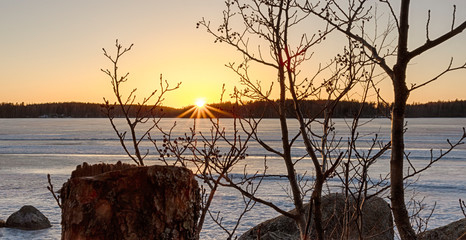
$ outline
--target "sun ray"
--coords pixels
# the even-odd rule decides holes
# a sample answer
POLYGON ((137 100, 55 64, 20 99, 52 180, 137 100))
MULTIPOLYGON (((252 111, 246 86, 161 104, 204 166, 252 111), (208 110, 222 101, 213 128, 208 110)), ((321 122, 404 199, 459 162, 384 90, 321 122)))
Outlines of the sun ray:
POLYGON ((190 114, 189 118, 217 118, 216 114, 214 113, 218 113, 224 116, 233 116, 232 114, 217 108, 208 105, 203 97, 195 100, 195 105, 191 107, 190 108, 179 115, 176 117, 181 118, 185 117, 189 114, 190 114))
MULTIPOLYGON (((184 112, 177 116, 177 118, 182 118, 190 113, 195 111, 196 109, 196 107, 194 106, 184 112)), ((191 117, 189 118, 192 118, 192 114, 191 117)))
POLYGON ((208 105, 204 106, 208 109, 213 110, 211 111, 217 112, 224 115, 228 116, 232 116, 234 115, 230 113, 214 107, 208 105))

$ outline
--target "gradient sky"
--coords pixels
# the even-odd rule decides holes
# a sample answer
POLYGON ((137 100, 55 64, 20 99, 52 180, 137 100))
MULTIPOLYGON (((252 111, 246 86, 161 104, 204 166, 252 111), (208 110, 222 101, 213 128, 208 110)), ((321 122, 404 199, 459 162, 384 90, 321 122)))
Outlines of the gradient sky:
MULTIPOLYGON (((242 57, 238 52, 222 44, 215 44, 212 37, 203 29, 196 29, 196 22, 203 17, 212 21, 214 27, 220 23, 224 6, 223 0, 181 0, 159 1, 84 0, 78 1, 38 0, 0 1, 0 102, 27 103, 59 102, 72 101, 101 103, 103 97, 113 99, 109 79, 99 69, 112 67, 103 55, 101 49, 105 48, 112 54, 116 38, 124 45, 135 44, 132 51, 123 58, 120 67, 121 71, 130 72, 130 83, 126 86, 128 90, 137 86, 141 98, 150 89, 157 87, 160 73, 171 83, 182 82, 181 89, 167 95, 165 105, 180 107, 194 104, 196 98, 205 98, 207 102, 218 102, 223 82, 230 91, 237 83, 237 79, 233 73, 223 65, 229 62, 236 61, 242 57)), ((457 4, 457 23, 466 19, 466 0, 412 0, 411 49, 425 41, 424 33, 427 9, 432 9, 431 30, 432 38, 450 27, 452 5, 457 4)), ((443 46, 429 52, 424 57, 413 59, 409 74, 411 81, 430 78, 447 66, 450 58, 454 57, 457 65, 466 61, 466 31, 443 46)), ((440 81, 413 93, 410 98, 410 102, 422 102, 444 100, 466 99, 466 71, 450 73, 440 81)), ((383 90, 390 94, 391 86, 389 82, 382 85, 383 90)), ((274 80, 274 76, 266 78, 274 80)))

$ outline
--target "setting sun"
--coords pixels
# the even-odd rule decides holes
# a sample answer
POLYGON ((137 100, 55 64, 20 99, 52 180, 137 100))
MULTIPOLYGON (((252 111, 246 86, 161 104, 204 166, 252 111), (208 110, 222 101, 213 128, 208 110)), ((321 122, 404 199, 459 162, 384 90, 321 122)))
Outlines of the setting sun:
POLYGON ((216 118, 215 112, 223 116, 231 116, 231 114, 215 107, 211 106, 209 106, 206 102, 206 98, 198 98, 194 101, 194 105, 182 113, 178 116, 177 117, 181 118, 187 116, 189 116, 189 118, 216 118))
POLYGON ((199 108, 200 108, 204 107, 206 103, 205 99, 201 98, 200 98, 195 101, 195 105, 199 108))

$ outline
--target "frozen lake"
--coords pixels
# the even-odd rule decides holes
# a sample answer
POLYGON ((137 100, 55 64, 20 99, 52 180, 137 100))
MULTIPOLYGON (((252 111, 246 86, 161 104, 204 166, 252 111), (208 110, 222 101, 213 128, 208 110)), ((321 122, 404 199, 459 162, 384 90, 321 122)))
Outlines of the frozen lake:
MULTIPOLYGON (((18 210, 24 205, 34 205, 51 220, 52 228, 39 231, 26 231, 4 228, 0 230, 0 239, 60 239, 61 230, 60 223, 60 210, 47 188, 47 173, 51 173, 54 186, 57 190, 69 177, 72 170, 82 162, 95 163, 114 163, 119 160, 130 163, 130 159, 125 155, 107 119, 0 119, 0 219, 6 220, 9 215, 18 210)), ((429 223, 429 228, 435 228, 457 220, 463 217, 458 202, 459 198, 466 200, 466 145, 461 145, 423 174, 413 186, 419 197, 426 197, 424 202, 428 210, 437 202, 436 209, 429 223)), ((456 140, 462 135, 462 127, 466 126, 466 118, 453 118, 433 119, 421 118, 419 119, 407 119, 406 148, 413 162, 421 166, 429 160, 431 147, 437 155, 439 149, 446 149, 448 145, 445 139, 456 140)), ((229 189, 220 189, 214 203, 213 210, 219 210, 225 219, 227 226, 233 222, 242 205, 238 203, 240 197, 236 191, 229 189)), ((255 144, 250 144, 245 162, 250 170, 262 168, 264 156, 268 154, 267 161, 271 172, 282 173, 284 168, 282 161, 255 144)), ((293 208, 285 191, 286 181, 280 179, 266 180, 263 185, 262 196, 282 207, 288 209, 293 208)), ((240 234, 253 226, 278 214, 273 210, 258 204, 253 210, 246 215, 236 233, 240 234)), ((383 141, 389 141, 390 122, 386 119, 374 119, 360 129, 361 133, 369 139, 377 132, 383 141)), ((279 124, 277 119, 263 119, 260 136, 272 146, 280 148, 279 124)), ((174 121, 178 122, 175 135, 187 132, 194 121, 189 119, 163 119, 161 124, 166 130, 174 121)), ((223 231, 210 220, 204 226, 203 239, 223 239, 223 231)), ((389 154, 380 158, 373 171, 384 175, 388 170, 389 154)), ((197 131, 207 132, 210 128, 209 120, 197 119, 197 131)), ((344 119, 337 119, 335 126, 341 135, 345 136, 347 129, 344 119)), ((304 162, 298 167, 304 170, 313 168, 309 162, 304 162)), ((221 124, 227 127, 231 125, 231 119, 222 119, 221 124)), ((145 163, 148 165, 156 163, 154 156, 145 163)), ((305 150, 298 148, 294 152, 296 157, 305 150)), ((291 127, 297 124, 290 120, 291 127)), ((242 173, 241 167, 237 172, 242 173)))

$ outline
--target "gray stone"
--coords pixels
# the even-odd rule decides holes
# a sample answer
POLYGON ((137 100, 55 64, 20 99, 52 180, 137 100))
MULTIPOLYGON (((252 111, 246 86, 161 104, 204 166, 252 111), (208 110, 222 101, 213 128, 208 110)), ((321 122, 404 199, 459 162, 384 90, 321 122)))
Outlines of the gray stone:
POLYGON ((34 207, 29 205, 24 206, 18 211, 14 213, 7 219, 6 223, 6 227, 11 228, 16 228, 26 230, 36 230, 43 229, 51 227, 50 221, 38 210, 34 207))
MULTIPOLYGON (((390 240, 394 239, 393 221, 390 208, 386 201, 379 197, 373 197, 366 200, 364 204, 362 222, 362 235, 364 239, 373 239, 390 240)), ((264 240, 287 239, 300 239, 298 227, 292 219, 284 216, 280 216, 264 222, 256 226, 245 233, 238 239, 243 240, 253 240, 258 239, 257 233, 260 233, 260 239, 264 240)), ((341 194, 330 194, 322 198, 322 210, 324 231, 325 239, 341 239, 344 223, 345 196, 341 194)), ((353 222, 349 227, 348 239, 359 239, 359 234, 356 223, 353 222)), ((350 217, 354 213, 355 201, 350 198, 348 206, 350 217)), ((311 239, 316 239, 315 232, 311 230, 311 239)), ((308 203, 305 208, 308 209, 308 203)))
POLYGON ((436 228, 425 232, 418 235, 418 239, 421 240, 456 240, 454 239, 462 240, 466 240, 466 218, 464 218, 459 220, 442 227, 436 228))

